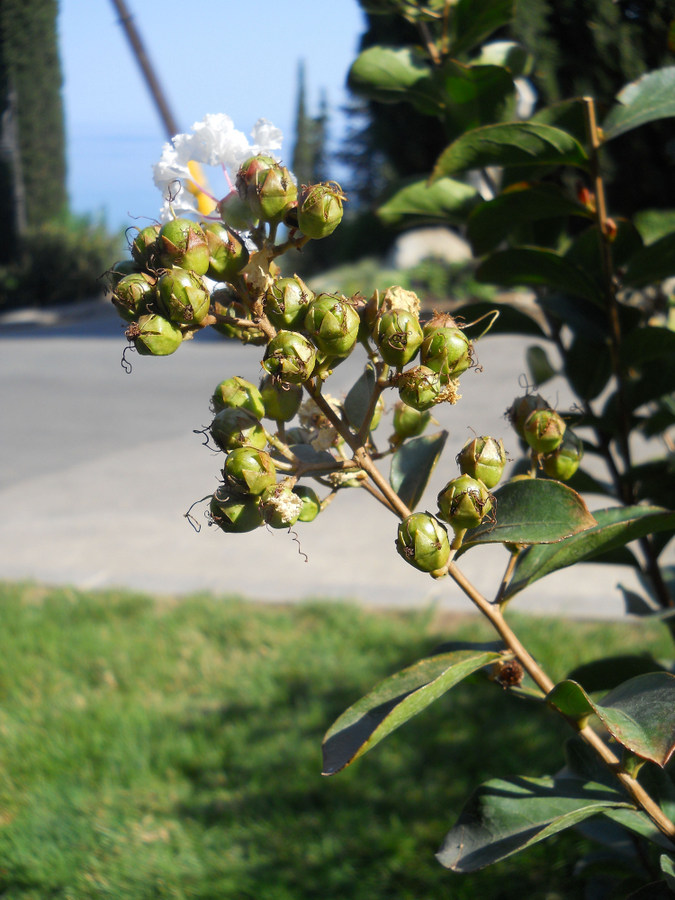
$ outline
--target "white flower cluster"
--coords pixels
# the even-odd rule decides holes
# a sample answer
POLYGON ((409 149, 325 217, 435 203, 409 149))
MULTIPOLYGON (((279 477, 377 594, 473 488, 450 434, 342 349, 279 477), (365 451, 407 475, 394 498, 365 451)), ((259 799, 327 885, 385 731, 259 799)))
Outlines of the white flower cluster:
POLYGON ((191 133, 175 135, 172 141, 164 144, 160 160, 153 168, 154 183, 162 193, 164 201, 160 215, 161 221, 167 221, 175 216, 190 216, 199 213, 196 193, 206 187, 195 182, 195 173, 189 168, 190 163, 209 166, 222 166, 228 183, 226 194, 230 192, 239 167, 248 157, 262 153, 272 156, 277 159, 282 142, 282 132, 265 119, 259 119, 251 132, 252 144, 244 133, 235 129, 232 119, 224 114, 209 114, 201 121, 194 123, 191 133))

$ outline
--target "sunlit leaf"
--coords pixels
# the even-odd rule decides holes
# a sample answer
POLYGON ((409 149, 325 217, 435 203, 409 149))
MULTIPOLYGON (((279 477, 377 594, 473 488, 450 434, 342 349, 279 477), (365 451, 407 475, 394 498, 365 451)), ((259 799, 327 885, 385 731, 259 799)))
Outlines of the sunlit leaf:
POLYGON ((471 210, 481 199, 477 189, 465 183, 449 178, 442 178, 430 185, 427 178, 413 178, 395 185, 392 191, 378 208, 377 215, 387 224, 395 224, 407 217, 414 216, 423 221, 448 224, 463 224, 471 210))
POLYGON ((616 96, 617 103, 610 111, 602 123, 602 132, 605 141, 609 141, 626 132, 654 120, 675 116, 675 67, 666 67, 645 74, 635 81, 625 86, 616 96))
POLYGON ((375 385, 375 372, 372 365, 368 364, 362 373, 350 389, 344 401, 344 408, 345 414, 352 428, 356 430, 360 429, 368 409, 375 385))

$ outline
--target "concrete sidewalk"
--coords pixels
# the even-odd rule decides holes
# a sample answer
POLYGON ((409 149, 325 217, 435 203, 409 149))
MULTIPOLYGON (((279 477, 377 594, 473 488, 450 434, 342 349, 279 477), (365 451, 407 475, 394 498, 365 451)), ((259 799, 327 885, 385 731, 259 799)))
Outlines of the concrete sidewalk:
MULTIPOLYGON (((223 457, 206 449, 193 431, 209 424, 209 397, 220 380, 238 374, 258 382, 262 352, 203 334, 170 357, 159 359, 131 356, 134 371, 128 376, 119 364, 124 346, 123 327, 110 306, 97 303, 72 320, 4 322, 0 327, 0 412, 2 427, 0 482, 0 578, 72 584, 82 588, 124 587, 171 594, 199 591, 242 594, 253 599, 287 601, 308 598, 342 598, 374 606, 422 608, 435 603, 442 609, 469 610, 471 605, 448 579, 436 582, 405 565, 395 552, 396 521, 364 491, 346 491, 313 523, 297 526, 297 540, 286 532, 261 529, 249 535, 228 535, 206 525, 196 534, 183 516, 191 503, 215 490, 223 457)), ((478 350, 484 373, 466 372, 461 381, 462 399, 455 407, 439 408, 438 419, 450 432, 449 443, 425 498, 431 510, 440 487, 457 473, 454 456, 473 431, 504 437, 507 448, 517 446, 502 413, 522 390, 519 384, 527 340, 497 337, 481 340, 478 350)), ((624 608, 616 583, 637 586, 629 569, 589 565, 547 577, 514 603, 524 611, 595 618, 620 616, 624 608)), ((479 548, 464 556, 460 565, 479 588, 492 595, 506 560, 502 548, 479 548)), ((327 389, 336 396, 347 390, 366 361, 358 350, 331 378, 327 389)), ((545 393, 553 404, 564 405, 563 382, 553 384, 545 393)))

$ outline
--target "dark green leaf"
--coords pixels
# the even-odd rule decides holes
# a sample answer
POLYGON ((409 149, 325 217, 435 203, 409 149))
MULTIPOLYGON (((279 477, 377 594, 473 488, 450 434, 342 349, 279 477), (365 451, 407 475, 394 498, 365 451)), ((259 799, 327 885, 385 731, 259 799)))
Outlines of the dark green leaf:
POLYGON ((665 874, 668 887, 675 893, 675 856, 671 855, 662 854, 660 858, 660 864, 662 872, 665 874))
POLYGON ((552 126, 571 134, 581 145, 585 144, 587 136, 585 105, 582 98, 574 98, 567 100, 561 101, 539 110, 530 118, 532 122, 552 126))
POLYGON ((610 690, 627 680, 640 675, 658 671, 664 671, 663 667, 647 654, 639 655, 630 655, 626 654, 603 658, 578 666, 568 674, 567 679, 582 684, 585 690, 590 693, 610 690))
POLYGON ((675 356, 675 332, 665 327, 647 326, 636 330, 624 336, 621 349, 620 362, 626 368, 634 368, 646 362, 662 359, 668 359, 675 356))
POLYGON ((427 178, 413 178, 397 184, 377 210, 378 217, 387 224, 395 224, 407 217, 414 216, 426 222, 441 222, 445 224, 462 224, 473 207, 481 201, 478 191, 470 185, 450 178, 442 178, 430 185, 427 178))
POLYGON ((658 615, 660 611, 658 606, 636 592, 627 588, 620 584, 618 586, 624 596, 625 610, 626 614, 641 617, 658 615))
POLYGON ((633 219, 634 223, 642 238, 645 244, 650 244, 672 232, 675 232, 675 209, 666 210, 656 209, 651 210, 643 210, 636 213, 633 219))
POLYGON ((632 287, 639 288, 667 279, 675 274, 675 233, 670 233, 660 239, 636 252, 629 260, 623 279, 626 284, 632 287))
POLYGON ((344 411, 351 427, 358 431, 362 424, 369 407, 375 384, 375 371, 372 364, 368 364, 361 375, 349 391, 344 402, 344 411))
POLYGON ((479 281, 506 286, 517 286, 528 285, 538 287, 542 286, 581 297, 599 305, 603 302, 598 287, 586 273, 564 257, 550 250, 534 247, 510 248, 497 252, 487 258, 477 269, 476 276, 479 281))
POLYGON ((591 304, 579 297, 575 297, 569 294, 551 293, 538 298, 538 303, 552 316, 559 322, 563 323, 576 333, 580 333, 589 339, 602 340, 606 337, 608 328, 606 312, 595 304, 591 304))
POLYGON ((472 59, 472 65, 495 65, 505 67, 514 78, 524 74, 531 66, 531 56, 523 46, 513 41, 494 41, 488 44, 483 45, 478 56, 472 59))
POLYGON ((437 115, 440 110, 439 100, 436 95, 436 89, 432 82, 430 66, 423 55, 408 47, 396 48, 384 46, 373 46, 363 51, 352 64, 348 77, 349 86, 357 93, 384 103, 409 102, 424 114, 437 115))
POLYGON ((537 345, 529 346, 526 352, 526 361, 531 380, 537 387, 544 384, 556 375, 556 371, 553 367, 549 359, 545 349, 537 345))
POLYGON ((447 834, 437 857, 443 866, 458 872, 472 872, 505 858, 607 809, 616 808, 630 808, 630 803, 617 791, 599 784, 590 783, 585 785, 574 779, 532 778, 515 777, 507 780, 495 779, 484 784, 472 795, 452 830, 447 834))
POLYGON ((529 122, 516 122, 483 126, 460 136, 444 150, 438 159, 432 173, 432 180, 442 177, 488 166, 532 166, 569 165, 585 168, 589 160, 582 146, 572 137, 562 130, 546 125, 529 122))
POLYGON ((639 675, 624 682, 607 694, 600 703, 593 701, 580 685, 572 681, 566 681, 556 685, 547 698, 548 703, 573 719, 595 713, 612 736, 622 745, 641 758, 651 761, 663 768, 675 749, 675 676, 662 671, 639 675))
POLYGON ((492 250, 516 228, 524 224, 560 216, 566 218, 569 214, 588 218, 590 214, 587 208, 576 201, 569 198, 558 186, 550 184, 533 184, 521 183, 506 190, 492 200, 481 203, 472 212, 467 223, 467 235, 477 256, 492 250))
POLYGON ((443 431, 433 435, 425 435, 411 439, 398 447, 393 456, 391 465, 390 480, 391 486, 401 499, 410 509, 414 509, 421 498, 433 470, 442 452, 448 436, 448 431, 443 431))
POLYGON ((656 881, 644 885, 629 895, 625 900, 672 900, 673 896, 673 892, 665 881, 656 881))
POLYGON ((394 730, 416 715, 465 678, 501 656, 502 652, 478 648, 457 650, 432 656, 424 659, 384 680, 340 716, 325 735, 323 743, 323 775, 333 775, 365 753, 394 730))
POLYGON ((573 490, 557 481, 526 478, 521 480, 508 482, 495 492, 496 506, 496 522, 485 522, 476 528, 468 531, 458 555, 474 546, 487 543, 543 544, 557 543, 570 536, 595 526, 596 521, 590 513, 581 497, 573 490))
POLYGON ((505 597, 509 599, 529 585, 550 573, 578 562, 592 560, 595 556, 656 531, 673 528, 675 524, 675 513, 659 507, 628 506, 593 511, 596 523, 579 534, 575 534, 555 544, 528 548, 519 555, 513 576, 508 586, 505 597))
POLYGON ((610 350, 607 342, 590 341, 577 335, 565 355, 565 370, 569 383, 577 395, 584 400, 592 400, 600 394, 607 384, 613 373, 610 350))
MULTIPOLYGON (((597 226, 593 225, 583 230, 575 239, 565 254, 565 258, 587 273, 592 278, 600 284, 604 284, 604 274, 601 249, 597 226)), ((630 258, 642 249, 643 244, 640 234, 630 221, 618 218, 614 220, 618 228, 612 244, 612 258, 615 266, 625 266, 630 258)))
POLYGON ((488 65, 463 65, 449 58, 432 72, 437 95, 442 98, 443 118, 447 137, 451 139, 486 124, 514 117, 517 100, 515 88, 511 74, 504 67, 488 65))
POLYGON ((541 326, 542 317, 535 306, 519 305, 500 298, 499 301, 492 302, 484 301, 468 303, 457 308, 452 315, 460 317, 467 321, 473 321, 483 315, 488 315, 495 310, 499 311, 499 315, 493 324, 489 332, 489 336, 515 334, 530 335, 540 337, 546 336, 541 326))
POLYGON ((452 31, 450 54, 456 56, 469 51, 483 42, 495 31, 510 22, 514 14, 515 4, 514 0, 460 0, 453 8, 451 17, 452 31))
POLYGON ((602 123, 602 132, 605 141, 609 141, 626 132, 651 121, 675 116, 675 67, 668 67, 649 72, 624 87, 616 96, 617 103, 610 111, 602 123))

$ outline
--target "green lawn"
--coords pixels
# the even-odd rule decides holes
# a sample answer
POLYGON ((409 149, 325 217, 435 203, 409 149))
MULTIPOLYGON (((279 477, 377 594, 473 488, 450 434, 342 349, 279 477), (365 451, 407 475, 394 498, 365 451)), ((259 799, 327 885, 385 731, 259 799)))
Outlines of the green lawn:
MULTIPOLYGON (((107 898, 235 898, 239 900, 424 900, 428 898, 575 898, 581 895, 571 876, 576 857, 587 845, 572 833, 468 878, 450 873, 438 866, 433 855, 473 785, 494 775, 549 773, 560 767, 565 726, 544 710, 537 710, 486 681, 459 686, 343 773, 329 779, 320 777, 320 740, 333 719, 380 678, 426 654, 443 640, 492 637, 477 619, 413 614, 368 613, 347 605, 317 603, 289 608, 196 596, 178 602, 129 593, 89 593, 8 583, 0 586, 0 891, 3 900, 107 898)), ((518 619, 519 632, 542 659, 552 658, 555 677, 596 653, 635 651, 647 644, 657 655, 671 653, 667 633, 640 625, 571 625, 547 619, 518 619)))

